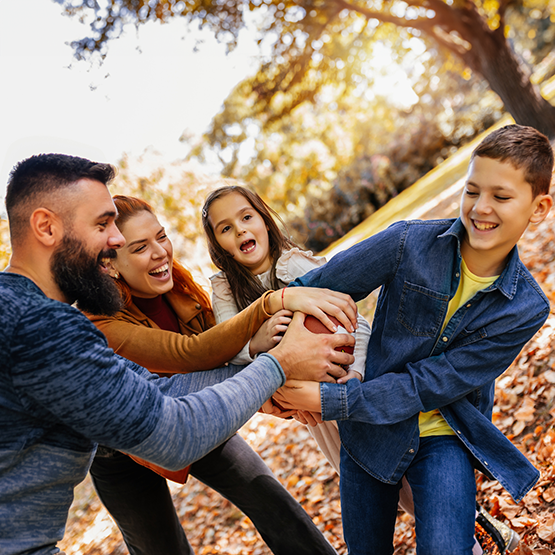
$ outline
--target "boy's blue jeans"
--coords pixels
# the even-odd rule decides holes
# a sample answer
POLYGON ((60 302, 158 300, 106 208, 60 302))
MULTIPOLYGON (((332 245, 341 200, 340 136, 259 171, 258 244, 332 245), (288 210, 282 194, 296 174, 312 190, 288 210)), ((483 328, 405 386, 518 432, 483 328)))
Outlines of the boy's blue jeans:
MULTIPOLYGON (((476 487, 472 458, 461 441, 454 436, 436 436, 421 438, 418 452, 405 475, 411 487, 414 500, 417 555, 471 555, 474 543, 476 487)), ((340 486, 344 536, 350 555, 390 555, 394 553, 393 540, 400 483, 394 485, 382 483, 363 470, 342 448, 340 486)))

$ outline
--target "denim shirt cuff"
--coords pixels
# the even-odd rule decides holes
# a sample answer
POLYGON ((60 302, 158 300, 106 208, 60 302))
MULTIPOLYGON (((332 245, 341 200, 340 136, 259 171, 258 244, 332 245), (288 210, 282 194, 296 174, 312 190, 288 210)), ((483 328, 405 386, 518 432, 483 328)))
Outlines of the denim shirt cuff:
POLYGON ((321 407, 322 420, 345 420, 348 416, 347 391, 347 384, 342 384, 322 382, 320 385, 321 407))

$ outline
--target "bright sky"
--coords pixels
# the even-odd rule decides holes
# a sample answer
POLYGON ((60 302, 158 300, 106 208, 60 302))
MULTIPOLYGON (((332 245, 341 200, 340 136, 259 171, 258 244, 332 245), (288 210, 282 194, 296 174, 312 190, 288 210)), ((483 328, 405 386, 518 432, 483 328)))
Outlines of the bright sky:
POLYGON ((116 164, 123 152, 139 156, 150 145, 169 161, 184 157, 188 148, 178 140, 186 128, 198 136, 204 131, 234 85, 256 68, 255 47, 246 36, 237 50, 226 57, 224 46, 217 43, 209 33, 203 34, 204 42, 197 53, 193 50, 200 32, 187 33, 184 25, 177 22, 165 25, 149 24, 138 29, 128 28, 124 37, 111 43, 108 55, 103 65, 75 61, 69 42, 83 37, 89 29, 76 19, 62 16, 62 8, 50 0, 19 0, 3 3, 0 21, 0 71, 2 86, 0 90, 0 179, 1 213, 8 173, 17 161, 39 152, 61 152, 116 164))
MULTIPOLYGON (((18 161, 40 152, 61 152, 116 164, 124 152, 138 157, 150 146, 169 162, 184 157, 189 149, 178 140, 185 130, 197 136, 203 133, 233 87, 257 68, 257 47, 250 33, 241 34, 238 49, 226 56, 225 46, 218 43, 209 32, 188 31, 179 19, 165 25, 150 23, 137 30, 131 25, 120 39, 110 42, 108 55, 103 63, 75 60, 69 43, 87 35, 89 29, 76 18, 63 17, 61 7, 51 0, 3 1, 0 23, 0 161, 0 214, 4 213, 3 199, 9 172, 18 161), (194 48, 200 38, 204 39, 196 53, 194 48)), ((389 54, 385 51, 369 62, 369 70, 374 72, 379 91, 400 104, 412 104, 416 98, 402 68, 392 67, 389 54)), ((205 172, 216 172, 216 167, 206 167, 205 172)))

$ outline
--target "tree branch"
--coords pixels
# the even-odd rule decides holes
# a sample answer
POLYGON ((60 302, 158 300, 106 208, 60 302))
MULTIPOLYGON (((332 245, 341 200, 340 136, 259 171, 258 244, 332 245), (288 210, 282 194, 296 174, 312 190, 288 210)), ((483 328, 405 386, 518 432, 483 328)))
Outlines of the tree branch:
MULTIPOLYGON (((425 18, 421 17, 416 19, 410 20, 374 11, 364 7, 352 4, 344 0, 334 0, 335 3, 343 8, 360 14, 369 19, 373 18, 383 23, 391 23, 397 26, 405 28, 413 28, 422 31, 443 46, 458 56, 463 56, 468 50, 471 44, 463 37, 464 29, 458 23, 458 19, 452 8, 448 6, 441 0, 427 0, 426 3, 436 12, 436 17, 432 18, 425 18), (450 34, 451 31, 457 31, 462 38, 450 34)), ((417 0, 410 5, 423 5, 417 0)))
POLYGON ((407 28, 415 28, 424 31, 431 27, 430 19, 426 18, 418 18, 414 20, 406 20, 406 19, 379 12, 360 6, 352 4, 344 0, 333 0, 336 5, 343 9, 358 13, 369 19, 376 19, 384 23, 391 23, 397 26, 407 28))

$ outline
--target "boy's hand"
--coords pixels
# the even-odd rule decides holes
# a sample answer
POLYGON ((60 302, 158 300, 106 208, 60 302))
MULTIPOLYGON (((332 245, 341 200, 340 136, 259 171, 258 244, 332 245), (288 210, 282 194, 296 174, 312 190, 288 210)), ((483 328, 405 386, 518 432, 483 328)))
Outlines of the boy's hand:
POLYGON ((262 405, 260 411, 262 413, 285 419, 287 419, 291 417, 296 418, 297 412, 296 410, 288 410, 281 407, 274 403, 272 397, 262 405))
POLYGON ((252 338, 250 342, 249 353, 251 357, 262 352, 266 352, 275 346, 282 338, 283 333, 287 330, 287 327, 291 321, 293 313, 287 310, 280 310, 269 319, 264 322, 256 333, 252 338))
POLYGON ((326 289, 303 287, 289 287, 274 292, 268 296, 268 310, 272 315, 283 308, 294 312, 298 311, 315 316, 319 320, 333 333, 337 330, 334 323, 329 319, 328 315, 334 316, 348 332, 354 332, 357 326, 357 306, 350 296, 345 294, 326 289))
POLYGON ((279 405, 285 409, 296 409, 313 413, 321 413, 320 383, 309 381, 288 380, 285 385, 277 390, 273 396, 279 405))
MULTIPOLYGON (((351 365, 354 361, 354 357, 349 353, 336 351, 335 348, 344 345, 354 345, 355 340, 353 336, 346 334, 314 334, 308 331, 303 324, 305 315, 296 311, 284 336, 277 346, 269 351, 279 362, 287 378, 292 379, 320 382, 335 382, 337 378, 345 377, 346 371, 341 367, 351 365)), ((306 287, 301 289, 306 292, 306 287)), ((313 412, 319 412, 318 408, 313 412)))

